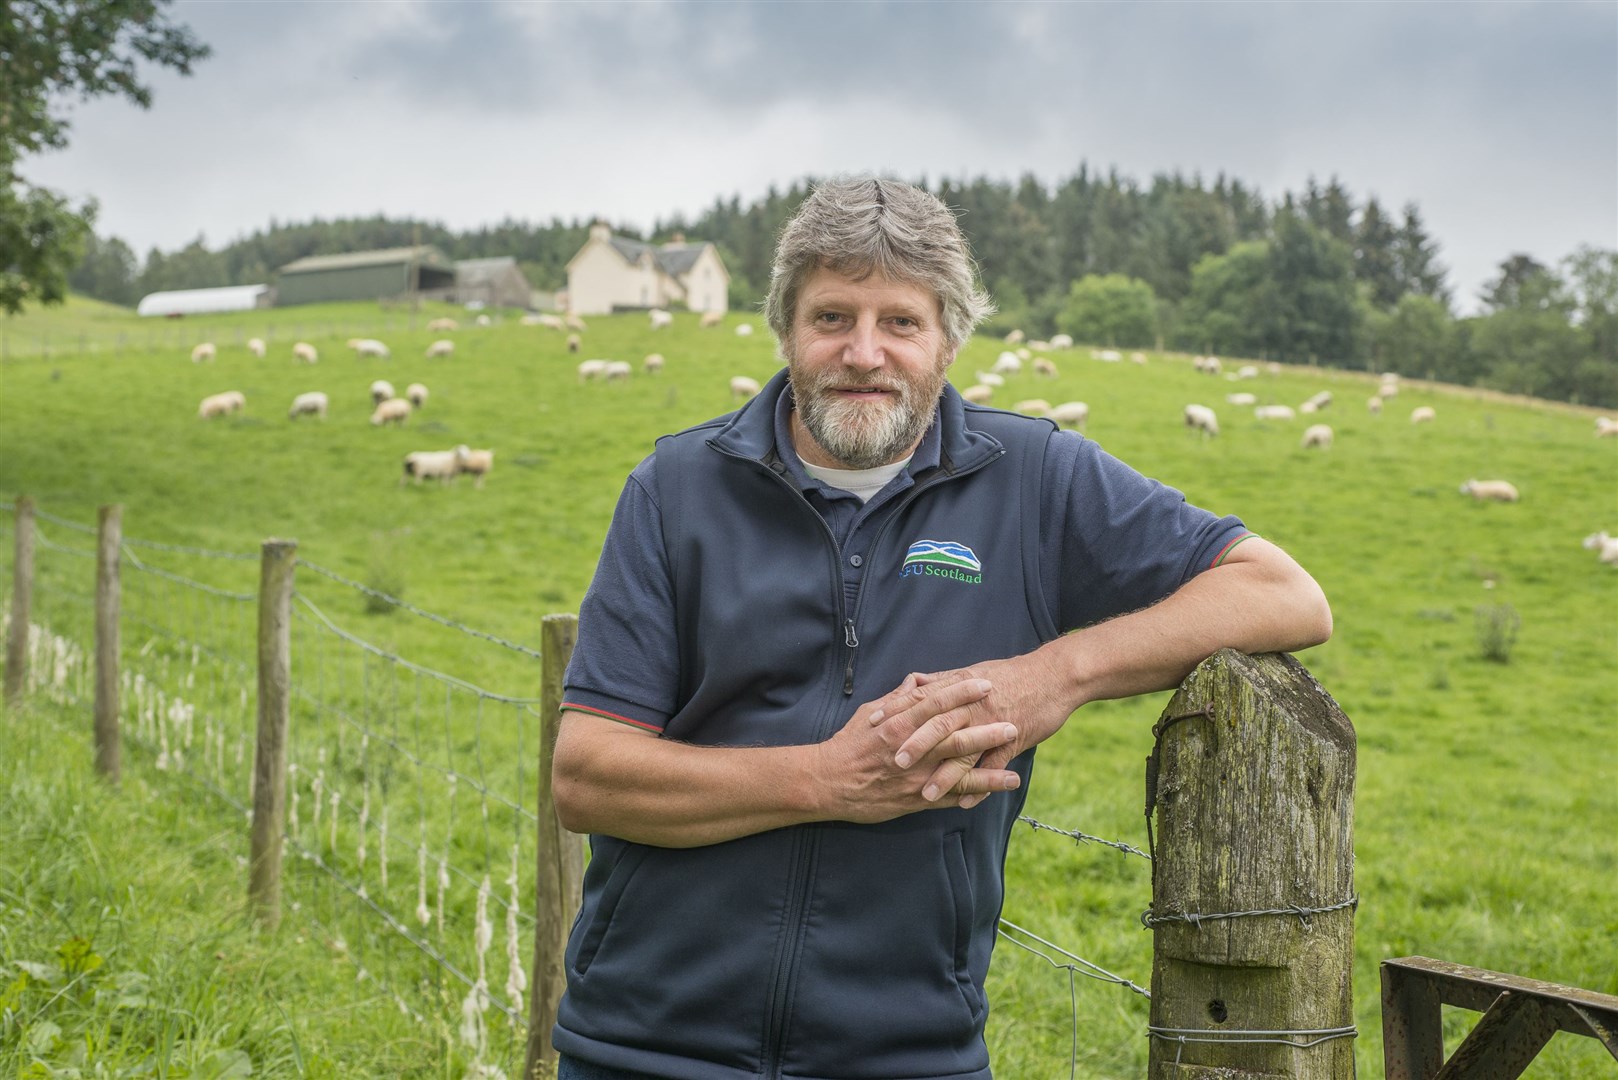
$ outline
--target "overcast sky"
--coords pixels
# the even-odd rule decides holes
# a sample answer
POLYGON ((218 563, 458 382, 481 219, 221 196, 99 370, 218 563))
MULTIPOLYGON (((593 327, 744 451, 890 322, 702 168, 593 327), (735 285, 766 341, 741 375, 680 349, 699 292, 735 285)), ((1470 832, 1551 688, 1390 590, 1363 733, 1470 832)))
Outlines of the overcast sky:
POLYGON ((28 179, 101 202, 98 232, 170 251, 202 234, 213 248, 270 223, 354 215, 416 215, 461 228, 505 219, 595 218, 642 227, 738 193, 744 201, 808 175, 877 170, 909 179, 1036 176, 1053 185, 1084 162, 1146 181, 1171 170, 1238 177, 1272 199, 1336 174, 1360 202, 1374 194, 1388 210, 1418 202, 1463 312, 1503 258, 1521 251, 1551 265, 1583 244, 1618 248, 1618 3, 1323 3, 635 2, 178 2, 170 11, 215 50, 189 79, 156 72, 151 111, 108 99, 76 107, 69 149, 23 163, 28 179))

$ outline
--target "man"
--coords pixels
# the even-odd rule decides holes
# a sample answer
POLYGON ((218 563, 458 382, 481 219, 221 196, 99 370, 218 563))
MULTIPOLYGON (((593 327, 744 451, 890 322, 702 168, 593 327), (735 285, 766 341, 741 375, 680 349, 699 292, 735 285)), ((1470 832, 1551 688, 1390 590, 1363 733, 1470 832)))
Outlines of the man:
POLYGON ((673 1080, 989 1078, 984 985, 1003 895, 1003 859, 1038 746, 1085 703, 1171 687, 1220 646, 1255 652, 1304 648, 1330 636, 1330 611, 1316 583, 1281 550, 1133 471, 1085 439, 1043 421, 964 404, 944 376, 987 305, 955 218, 937 199, 909 185, 866 177, 822 184, 781 234, 765 312, 788 367, 740 412, 663 439, 627 482, 581 615, 555 757, 554 796, 566 826, 593 836, 583 905, 565 956, 569 983, 554 1033, 564 1078, 669 1078, 673 1080))

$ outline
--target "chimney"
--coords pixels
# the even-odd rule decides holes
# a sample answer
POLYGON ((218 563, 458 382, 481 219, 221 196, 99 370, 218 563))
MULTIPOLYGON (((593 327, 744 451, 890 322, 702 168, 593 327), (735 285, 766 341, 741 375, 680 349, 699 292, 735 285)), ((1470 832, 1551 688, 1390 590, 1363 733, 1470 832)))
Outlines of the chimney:
POLYGON ((610 226, 603 221, 597 220, 590 226, 590 239, 596 241, 609 242, 611 237, 610 226))

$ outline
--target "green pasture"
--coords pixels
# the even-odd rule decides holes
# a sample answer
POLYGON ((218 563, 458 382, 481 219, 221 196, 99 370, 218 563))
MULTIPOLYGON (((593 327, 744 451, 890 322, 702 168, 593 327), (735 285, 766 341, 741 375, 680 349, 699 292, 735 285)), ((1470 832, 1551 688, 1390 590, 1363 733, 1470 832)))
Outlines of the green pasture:
MULTIPOLYGON (((1594 530, 1618 531, 1618 440, 1594 440, 1590 412, 1409 382, 1377 417, 1366 410, 1370 376, 1290 367, 1241 382, 1194 372, 1188 357, 1152 354, 1147 365, 1097 362, 1086 349, 1052 352, 1058 377, 1010 376, 994 402, 1086 400, 1089 436, 1136 467, 1281 544, 1317 576, 1334 605, 1334 640, 1301 655, 1358 729, 1356 1008, 1360 1075, 1382 1075, 1377 962, 1412 953, 1618 994, 1618 574, 1579 545, 1594 530), (1291 406, 1326 388, 1336 400, 1320 417, 1264 424, 1223 399, 1237 390, 1291 406), (1518 504, 1479 504, 1456 490, 1471 477, 1510 479, 1523 494, 1518 504), (1187 402, 1215 407, 1223 434, 1206 440, 1180 424, 1187 402), (1335 427, 1329 452, 1298 447, 1309 419, 1335 427), (1411 426, 1414 406, 1433 405, 1436 422, 1411 426)), ((301 559, 492 636, 537 649, 542 615, 578 610, 624 477, 662 435, 730 409, 729 376, 767 377, 778 367, 761 317, 733 314, 722 329, 700 330, 691 314, 654 333, 643 315, 590 319, 579 354, 566 352, 563 335, 492 311, 494 325, 427 335, 426 319, 453 312, 342 305, 150 322, 85 302, 0 326, 0 501, 29 494, 54 518, 92 525, 99 504, 121 503, 130 539, 253 556, 264 538, 296 538, 301 559), (496 451, 485 486, 399 484, 402 455, 464 444, 496 451), (428 404, 401 429, 371 427, 368 388, 374 378, 429 387, 428 404), (620 384, 579 383, 575 363, 593 357, 634 361, 636 376, 620 384), (246 394, 242 414, 201 421, 197 402, 224 389, 246 394), (312 389, 331 396, 327 420, 286 418, 291 398, 312 389), (361 333, 388 341, 391 361, 357 360, 342 342, 361 333), (425 360, 425 345, 443 335, 457 342, 453 358, 425 360), (299 338, 321 350, 314 367, 289 358, 299 338), (189 362, 197 340, 218 342, 216 363, 189 362), (639 371, 651 351, 667 358, 660 376, 639 371), (265 360, 244 349, 250 335, 269 337, 265 360)), ((531 655, 394 608, 304 566, 294 636, 294 743, 303 738, 301 841, 414 928, 420 846, 455 866, 445 919, 470 926, 480 876, 503 898, 511 848, 532 852, 519 807, 532 811, 534 714, 540 674, 531 655), (342 789, 339 833, 312 818, 318 797, 342 789), (393 661, 395 656, 472 685, 458 688, 393 661), (389 854, 378 853, 383 806, 392 815, 389 854)), ((95 911, 122 896, 143 867, 180 859, 196 893, 239 896, 248 770, 235 759, 250 736, 254 610, 258 563, 131 545, 145 565, 218 589, 210 594, 126 567, 125 661, 170 710, 182 698, 195 720, 131 719, 138 781, 118 797, 138 819, 114 858, 67 826, 0 854, 0 985, 74 935, 134 971, 139 949, 115 956, 95 911), (24 886, 40 862, 89 860, 97 871, 62 874, 61 899, 24 886), (167 799, 190 808, 179 822, 153 808, 167 799)), ((334 990, 306 1008, 342 1014, 305 1034, 341 1075, 448 1075, 463 988, 428 974, 420 956, 302 858, 289 859, 289 898, 302 897, 281 931, 326 946, 267 952, 263 975, 330 986, 355 960, 447 1030, 403 1062, 370 1015, 401 1014, 371 979, 338 1008, 334 990)), ((1076 1043, 1076 1076, 1111 1080, 1144 1075, 1147 1001, 1117 986, 1069 975, 1004 944, 991 977, 990 1039, 998 1077, 1066 1077, 1076 1043)), ((1151 893, 1147 864, 1134 856, 1019 828, 1009 857, 1006 919, 1142 985, 1150 975, 1150 938, 1137 920, 1151 893)), ((1027 812, 1050 825, 1144 846, 1142 767, 1165 695, 1088 706, 1041 751, 1027 812)), ((68 692, 5 717, 0 760, 33 746, 26 768, 6 772, 7 800, 59 801, 62 822, 85 800, 90 741, 83 706, 68 692)), ((44 519, 34 619, 87 648, 94 537, 44 519)), ((314 1021, 256 1011, 261 1030, 218 1033, 214 1049, 249 1048, 258 1075, 324 1075, 270 1036, 314 1021)), ((1526 1075, 1542 1079, 1605 1075, 1611 1059, 1590 1041, 1559 1036, 1526 1075)), ((118 902, 124 938, 197 937, 183 906, 118 902)), ((16 1020, 0 1021, 0 1076, 67 1052, 31 1044, 16 1020)), ((952 372, 959 387, 993 364, 999 341, 971 341, 952 372)), ((503 907, 494 901, 490 986, 505 981, 503 907)), ((446 955, 463 968, 474 961, 464 933, 444 933, 446 955)), ((10 577, 10 514, 0 513, 6 586, 10 577)), ((510 1072, 512 1038, 489 1040, 510 1072)), ((1457 1040, 1473 1017, 1455 1014, 1447 1030, 1457 1040)), ((532 866, 523 867, 518 895, 531 895, 532 866)))

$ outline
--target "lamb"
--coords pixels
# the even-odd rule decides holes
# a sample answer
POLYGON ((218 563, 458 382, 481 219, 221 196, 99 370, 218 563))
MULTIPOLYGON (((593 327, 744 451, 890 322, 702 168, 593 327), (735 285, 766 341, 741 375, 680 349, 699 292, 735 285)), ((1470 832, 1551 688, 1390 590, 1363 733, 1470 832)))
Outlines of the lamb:
POLYGON ((1374 395, 1367 399, 1367 407, 1370 414, 1375 415, 1380 415, 1383 406, 1384 400, 1381 395, 1374 395))
POLYGON ((386 423, 394 423, 401 426, 405 423, 411 412, 412 407, 409 400, 400 398, 390 398, 377 404, 370 419, 370 423, 374 426, 379 426, 386 423))
POLYGON ((1595 421, 1595 437, 1599 438, 1606 437, 1618 437, 1618 420, 1604 416, 1596 416, 1595 421))
POLYGON ((464 447, 447 451, 418 451, 407 454, 403 460, 403 470, 399 481, 402 486, 409 479, 413 479, 418 486, 423 480, 432 479, 444 482, 453 481, 460 471, 461 459, 460 452, 464 447))
POLYGON ((458 323, 456 319, 445 317, 430 319, 425 328, 428 333, 451 331, 458 330, 458 323))
POLYGON ((1053 361, 1043 357, 1033 359, 1033 371, 1036 376, 1047 378, 1057 378, 1058 370, 1053 361))
POLYGON ((651 353, 646 356, 643 361, 643 370, 648 373, 654 373, 661 372, 664 366, 665 361, 663 355, 659 353, 651 353))
POLYGON ((735 330, 736 336, 750 336, 755 331, 751 323, 741 323, 736 326, 735 330))
POLYGON ((375 405, 395 396, 394 386, 386 380, 379 379, 370 384, 369 393, 375 405))
POLYGON ((1295 418, 1297 412, 1289 406, 1283 405, 1262 405, 1255 408, 1255 418, 1261 420, 1291 420, 1295 418))
POLYGON ((204 398, 200 403, 198 413, 199 418, 207 419, 235 412, 244 407, 246 398, 240 392, 233 391, 215 394, 204 398))
POLYGON ((348 340, 347 345, 356 352, 358 357, 373 357, 381 359, 386 359, 390 357, 391 353, 388 347, 380 341, 375 339, 362 339, 356 338, 348 340))
POLYGON ((314 346, 306 342, 298 342, 293 345, 292 353, 295 360, 310 364, 318 363, 318 353, 314 346))
POLYGON ((191 353, 191 362, 196 363, 204 361, 213 362, 216 358, 216 346, 211 342, 204 342, 195 346, 191 353))
POLYGON ((566 348, 568 352, 577 354, 579 352, 583 341, 578 333, 570 333, 566 339, 566 348))
POLYGON ((983 384, 976 384, 960 391, 961 396, 965 401, 981 405, 988 404, 993 395, 993 388, 983 384))
POLYGON ((1600 531, 1585 538, 1582 543, 1583 548, 1597 551, 1599 561, 1606 564, 1618 566, 1618 536, 1610 536, 1606 531, 1600 531))
POLYGON ((1050 419, 1062 427, 1073 428, 1083 427, 1087 422, 1089 411, 1087 403, 1080 401, 1069 401, 1052 407, 1046 415, 1050 419))
POLYGON ((448 357, 454 353, 455 345, 452 340, 442 339, 433 342, 425 351, 426 358, 448 357))
POLYGON ((265 343, 262 338, 255 337, 248 339, 246 345, 247 349, 259 358, 265 357, 267 351, 265 343))
POLYGON ((494 451, 490 449, 472 450, 464 444, 456 448, 459 472, 475 475, 475 487, 481 488, 486 475, 492 470, 494 451))
POLYGON ((1186 426, 1200 431, 1205 438, 1219 435, 1218 421, 1215 412, 1209 407, 1198 404, 1188 404, 1184 410, 1184 422, 1186 426))
POLYGON ((1064 333, 1054 335, 1051 339, 1049 343, 1052 349, 1069 349, 1073 347, 1074 343, 1072 336, 1064 333))
POLYGON ((1004 385, 1004 377, 994 372, 979 372, 976 376, 978 383, 993 387, 999 387, 1004 385))
POLYGON ((629 379, 632 373, 632 366, 629 361, 621 360, 607 361, 603 374, 605 381, 621 381, 629 379))
POLYGON ((325 419, 328 407, 328 397, 324 392, 314 391, 300 394, 294 398, 288 413, 289 420, 307 414, 314 415, 321 419, 325 419))
POLYGON ((1014 353, 1007 351, 1000 353, 990 371, 1000 374, 1011 374, 1020 373, 1022 366, 1022 360, 1014 353))
POLYGON ((423 407, 429 395, 428 388, 419 382, 410 384, 406 387, 405 397, 415 410, 423 407))
POLYGON ((701 316, 699 320, 699 328, 705 329, 709 328, 716 327, 722 324, 724 317, 724 312, 720 311, 705 311, 701 316))
POLYGON ((1014 403, 1012 410, 1025 415, 1039 417, 1048 416, 1052 407, 1049 401, 1042 399, 1030 399, 1014 403))
POLYGON ((1516 502, 1519 498, 1518 490, 1510 482, 1502 480, 1482 480, 1470 479, 1459 488, 1461 493, 1471 495, 1478 500, 1493 500, 1507 502, 1516 502))
POLYGON ((590 359, 581 362, 577 368, 578 377, 581 382, 599 379, 605 377, 608 361, 601 359, 590 359))
POLYGON ((747 400, 757 395, 761 388, 757 380, 746 376, 735 376, 730 379, 729 386, 732 399, 747 400))
POLYGON ((1248 392, 1236 392, 1227 394, 1225 399, 1228 404, 1240 406, 1251 406, 1256 404, 1256 395, 1248 392))
POLYGON ((649 313, 651 330, 657 330, 672 325, 674 321, 673 315, 668 311, 660 309, 652 309, 649 313))
POLYGON ((1332 428, 1325 424, 1315 424, 1307 428, 1302 438, 1301 447, 1305 449, 1313 447, 1324 449, 1329 449, 1332 445, 1334 433, 1332 428))
POLYGON ((1436 415, 1435 410, 1429 406, 1421 406, 1413 410, 1410 416, 1410 423, 1415 424, 1434 421, 1436 415))

